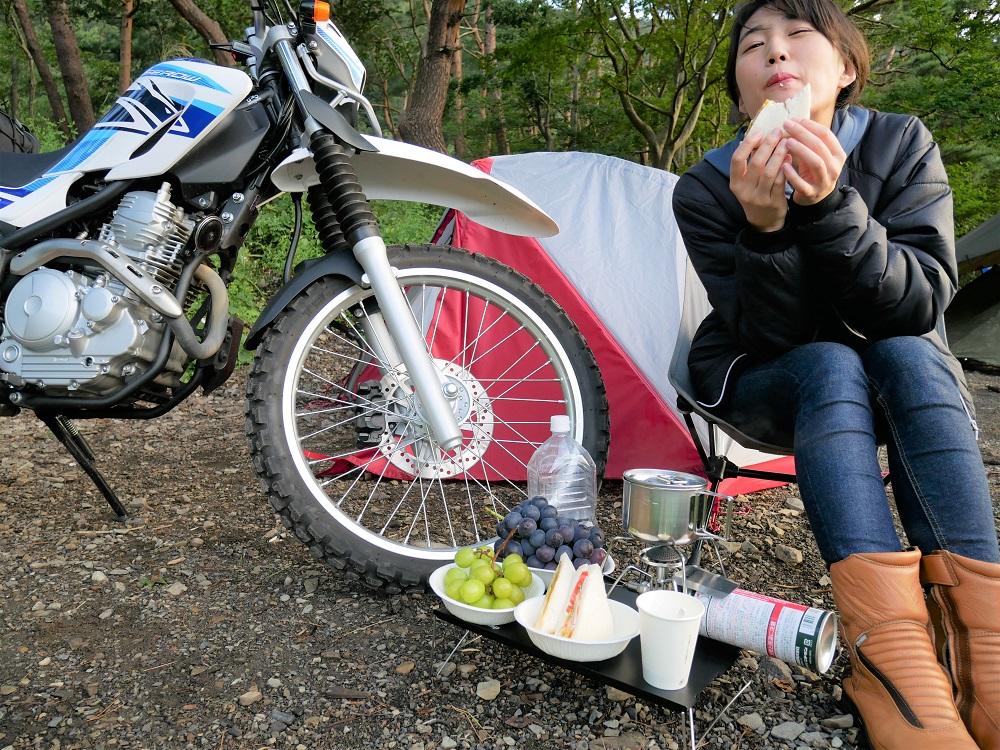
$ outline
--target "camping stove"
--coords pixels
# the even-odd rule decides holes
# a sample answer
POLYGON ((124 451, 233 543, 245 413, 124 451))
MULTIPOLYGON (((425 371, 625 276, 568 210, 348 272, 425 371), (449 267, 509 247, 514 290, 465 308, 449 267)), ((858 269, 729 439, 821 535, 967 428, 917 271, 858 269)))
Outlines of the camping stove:
MULTIPOLYGON (((703 539, 712 545, 721 574, 713 573, 699 566, 696 557, 701 556, 697 542, 691 555, 687 553, 682 546, 674 544, 661 544, 643 548, 636 561, 624 567, 609 590, 620 584, 640 594, 647 591, 668 588, 685 593, 690 593, 711 587, 719 594, 725 596, 737 586, 727 579, 723 561, 717 545, 721 538, 703 539)), ((629 537, 619 537, 618 540, 627 540, 629 537)))

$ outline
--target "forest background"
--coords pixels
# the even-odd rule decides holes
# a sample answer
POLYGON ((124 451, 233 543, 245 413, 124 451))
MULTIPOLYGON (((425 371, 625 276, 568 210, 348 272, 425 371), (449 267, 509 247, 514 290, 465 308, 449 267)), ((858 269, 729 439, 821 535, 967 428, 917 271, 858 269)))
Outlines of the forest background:
MULTIPOLYGON (((728 35, 735 3, 730 0, 334 0, 332 16, 368 69, 367 93, 387 135, 449 153, 465 161, 496 154, 570 150, 600 152, 680 174, 737 129, 723 79, 728 35)), ((84 131, 112 105, 118 93, 145 68, 166 58, 196 56, 232 65, 231 57, 210 48, 209 43, 244 38, 250 4, 243 0, 0 0, 0 107, 26 123, 49 151, 84 131)), ((957 237, 1000 210, 1000 0, 858 0, 843 6, 867 36, 872 49, 872 75, 861 104, 877 109, 917 114, 938 140, 954 193, 957 237)), ((249 321, 278 284, 292 222, 288 200, 269 205, 251 234, 232 293, 236 312, 249 321)), ((382 202, 376 208, 388 242, 427 242, 442 212, 436 207, 382 202)), ((299 258, 317 254, 308 225, 299 258)))

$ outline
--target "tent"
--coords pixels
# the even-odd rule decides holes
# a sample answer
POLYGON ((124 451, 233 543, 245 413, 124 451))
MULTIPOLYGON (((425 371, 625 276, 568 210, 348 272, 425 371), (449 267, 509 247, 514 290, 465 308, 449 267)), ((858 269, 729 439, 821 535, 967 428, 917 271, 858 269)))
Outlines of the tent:
POLYGON ((946 321, 949 343, 953 352, 967 368, 1000 372, 1000 264, 1000 214, 997 214, 957 241, 956 246, 960 274, 991 267, 960 290, 946 312, 946 321))
MULTIPOLYGON (((562 230, 555 237, 540 239, 513 236, 485 228, 455 210, 447 212, 434 239, 488 255, 518 271, 543 288, 569 315, 594 353, 606 387, 610 419, 610 446, 605 477, 618 478, 630 467, 658 467, 703 474, 696 448, 676 408, 676 395, 668 380, 668 369, 684 303, 701 310, 709 309, 705 293, 690 267, 670 206, 676 175, 604 155, 570 152, 493 157, 474 162, 475 166, 515 186, 552 215, 562 230), (691 291, 684 300, 686 284, 691 291)), ((792 472, 792 458, 766 455, 732 444, 725 452, 738 464, 792 472)), ((723 489, 733 495, 777 484, 743 479, 727 481, 723 489)), ((728 439, 720 436, 720 453, 728 439)))

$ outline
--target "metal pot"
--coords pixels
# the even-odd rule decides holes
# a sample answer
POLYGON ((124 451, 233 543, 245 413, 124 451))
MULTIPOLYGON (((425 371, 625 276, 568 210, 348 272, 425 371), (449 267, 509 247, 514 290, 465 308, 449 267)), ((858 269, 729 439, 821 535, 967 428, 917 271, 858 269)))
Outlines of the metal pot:
POLYGON ((694 475, 662 469, 630 469, 623 473, 623 526, 627 533, 643 541, 684 545, 716 536, 706 530, 716 496, 732 500, 729 496, 707 490, 707 480, 694 475))

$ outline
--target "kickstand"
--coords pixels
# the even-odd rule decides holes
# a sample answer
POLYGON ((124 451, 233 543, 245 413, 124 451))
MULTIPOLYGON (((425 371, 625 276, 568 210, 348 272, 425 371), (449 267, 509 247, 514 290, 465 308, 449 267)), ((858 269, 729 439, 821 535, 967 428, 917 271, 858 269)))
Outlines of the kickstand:
POLYGON ((89 445, 70 420, 60 415, 42 414, 36 414, 69 452, 92 481, 114 511, 120 520, 125 519, 128 515, 126 509, 118 497, 94 465, 95 456, 89 445))

